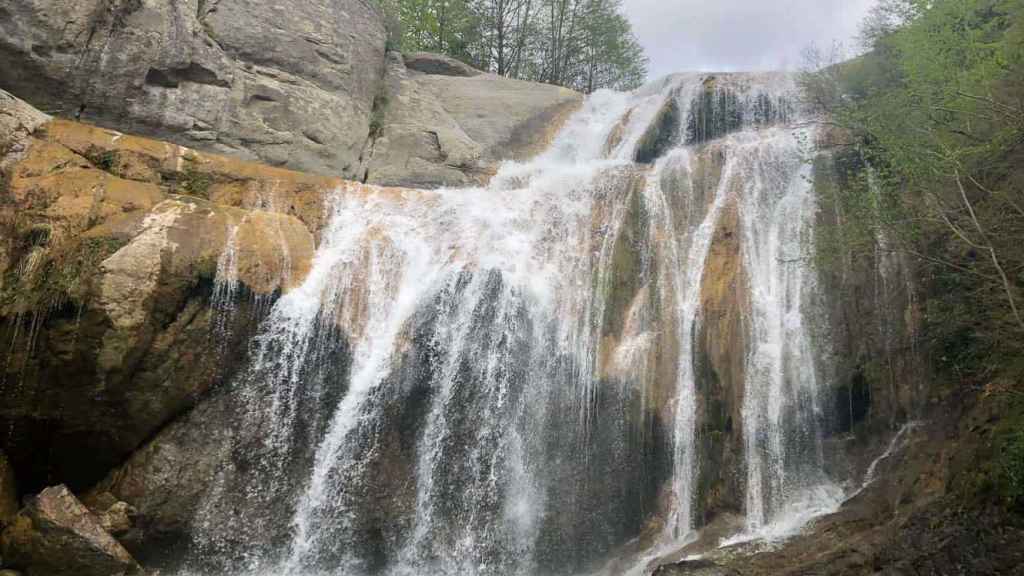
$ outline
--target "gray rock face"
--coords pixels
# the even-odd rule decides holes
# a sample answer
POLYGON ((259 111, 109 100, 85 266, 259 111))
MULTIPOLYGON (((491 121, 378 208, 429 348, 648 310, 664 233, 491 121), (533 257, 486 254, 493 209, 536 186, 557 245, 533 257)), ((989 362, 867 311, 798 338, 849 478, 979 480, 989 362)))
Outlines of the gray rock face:
POLYGON ((431 188, 480 184, 488 180, 501 160, 527 158, 541 151, 569 115, 583 102, 580 94, 564 88, 509 79, 476 71, 457 61, 429 54, 412 54, 404 59, 396 54, 388 59, 387 96, 376 112, 378 127, 369 157, 365 181, 372 184, 431 188))
POLYGON ((25 570, 29 576, 95 576, 142 575, 142 569, 122 546, 102 527, 94 516, 63 485, 44 490, 25 507, 0 537, 0 544, 5 562, 25 570))
POLYGON ((186 145, 316 172, 354 176, 369 132, 371 106, 381 86, 384 63, 385 31, 379 12, 366 0, 309 0, 280 2, 200 0, 11 0, 0 6, 0 85, 43 109, 66 116, 78 116, 125 131, 156 136, 186 145))

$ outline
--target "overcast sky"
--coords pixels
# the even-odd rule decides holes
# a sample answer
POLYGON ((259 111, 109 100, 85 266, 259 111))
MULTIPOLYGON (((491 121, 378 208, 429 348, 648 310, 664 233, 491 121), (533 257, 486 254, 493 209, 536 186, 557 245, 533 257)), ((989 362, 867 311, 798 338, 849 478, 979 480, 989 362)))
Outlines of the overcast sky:
POLYGON ((827 48, 836 39, 852 46, 861 20, 875 0, 623 0, 624 8, 633 25, 635 34, 644 46, 650 59, 649 76, 653 79, 676 71, 726 71, 795 68, 799 66, 801 50, 811 42, 827 48))

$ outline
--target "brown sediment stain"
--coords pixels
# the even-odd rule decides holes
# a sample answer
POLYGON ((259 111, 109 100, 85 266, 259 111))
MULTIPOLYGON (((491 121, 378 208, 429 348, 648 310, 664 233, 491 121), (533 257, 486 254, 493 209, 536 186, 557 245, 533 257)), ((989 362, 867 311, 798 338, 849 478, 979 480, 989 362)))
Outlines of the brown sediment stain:
POLYGON ((698 437, 705 459, 700 482, 705 519, 725 511, 740 512, 743 504, 741 500, 743 472, 741 458, 744 452, 741 426, 748 344, 747 340, 750 304, 748 277, 744 267, 740 236, 740 214, 737 200, 734 195, 722 209, 711 243, 701 287, 700 324, 695 343, 698 403, 698 437))

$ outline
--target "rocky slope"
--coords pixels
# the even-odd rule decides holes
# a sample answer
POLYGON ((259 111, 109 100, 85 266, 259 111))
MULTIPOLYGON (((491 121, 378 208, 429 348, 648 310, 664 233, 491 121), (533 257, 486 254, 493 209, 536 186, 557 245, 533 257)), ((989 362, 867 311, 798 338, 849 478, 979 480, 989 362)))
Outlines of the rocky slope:
POLYGON ((83 120, 200 149, 316 173, 363 179, 394 185, 441 185, 480 180, 494 161, 521 156, 531 147, 537 127, 555 128, 564 110, 578 104, 581 96, 568 90, 509 80, 451 64, 441 56, 418 55, 408 70, 398 55, 385 56, 386 34, 381 13, 370 0, 320 0, 280 2, 200 0, 89 0, 81 2, 14 0, 0 7, 0 86, 51 114, 83 120))
MULTIPOLYGON (((59 570, 46 562, 71 562, 50 549, 64 540, 54 534, 106 533, 75 527, 93 517, 76 511, 71 494, 41 500, 38 514, 30 505, 16 519, 17 498, 64 481, 77 490, 89 487, 148 438, 228 379, 245 359, 250 331, 276 298, 301 283, 308 270, 329 197, 364 193, 360 184, 244 162, 50 117, 0 90, 0 179, 3 281, 0 293, 0 330, 11 347, 4 366, 0 412, 0 524, 6 524, 4 561, 41 575, 76 569, 74 562, 59 570), (40 521, 43 512, 73 516, 40 521)), ((138 512, 101 490, 86 499, 102 529, 114 531, 127 543, 138 512)), ((181 487, 178 469, 196 452, 162 461, 181 487)), ((213 446, 208 425, 212 419, 193 427, 203 439, 193 445, 213 446)), ((203 490, 208 473, 186 487, 203 490)), ((164 495, 194 504, 187 492, 164 495)), ((184 519, 189 507, 175 508, 176 517, 184 519)), ((78 544, 58 547, 72 552, 78 544)), ((135 498, 146 512, 146 500, 135 498)), ((147 489, 157 481, 147 476, 147 489)))
POLYGON ((205 149, 314 171, 354 175, 369 130, 370 110, 383 78, 385 30, 377 11, 365 0, 270 3, 261 2, 98 0, 67 2, 47 0, 17 0, 0 7, 0 57, 5 63, 0 72, 0 85, 45 110, 205 149))
POLYGON ((363 180, 370 183, 425 188, 484 184, 494 172, 497 162, 507 159, 523 160, 539 152, 582 101, 580 95, 565 88, 546 86, 484 74, 450 58, 426 54, 400 55, 393 53, 388 58, 385 93, 379 101, 380 126, 373 135, 363 180))
POLYGON ((793 538, 777 542, 720 546, 725 517, 710 527, 699 541, 653 563, 655 576, 749 576, 788 575, 853 576, 877 574, 966 575, 1021 574, 1024 566, 1024 518, 999 498, 991 480, 997 440, 1016 410, 1005 398, 981 397, 969 392, 933 399, 923 419, 894 432, 887 451, 875 452, 879 457, 870 475, 857 476, 863 484, 835 513, 821 517, 793 538))

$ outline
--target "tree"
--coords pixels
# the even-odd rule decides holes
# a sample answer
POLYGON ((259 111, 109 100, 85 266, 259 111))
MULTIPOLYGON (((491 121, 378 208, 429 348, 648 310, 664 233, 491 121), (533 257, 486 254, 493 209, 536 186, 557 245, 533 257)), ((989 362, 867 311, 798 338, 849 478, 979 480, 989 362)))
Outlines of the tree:
POLYGON ((475 7, 480 27, 480 47, 476 64, 501 76, 518 77, 522 68, 521 64, 523 59, 528 57, 527 51, 538 20, 537 10, 539 3, 532 0, 477 0, 475 7))
POLYGON ((884 227, 896 247, 922 262, 928 301, 928 331, 933 342, 961 374, 990 374, 994 366, 1010 363, 1024 352, 1024 191, 1024 0, 882 0, 864 23, 863 38, 870 52, 853 60, 813 67, 800 77, 809 102, 821 102, 825 121, 843 127, 878 174, 873 191, 865 188, 850 195, 855 204, 859 195, 879 195, 882 211, 862 211, 866 228, 884 227))
POLYGON ((398 12, 402 24, 403 32, 401 46, 404 51, 430 51, 448 54, 458 58, 466 59, 470 56, 469 47, 474 43, 478 25, 475 14, 466 0, 397 0, 398 12))
POLYGON ((402 33, 401 48, 407 51, 425 50, 445 53, 485 70, 507 77, 557 84, 589 93, 601 88, 631 89, 640 85, 646 77, 647 61, 627 19, 622 14, 620 0, 381 0, 395 5, 392 11, 400 16, 402 33))

